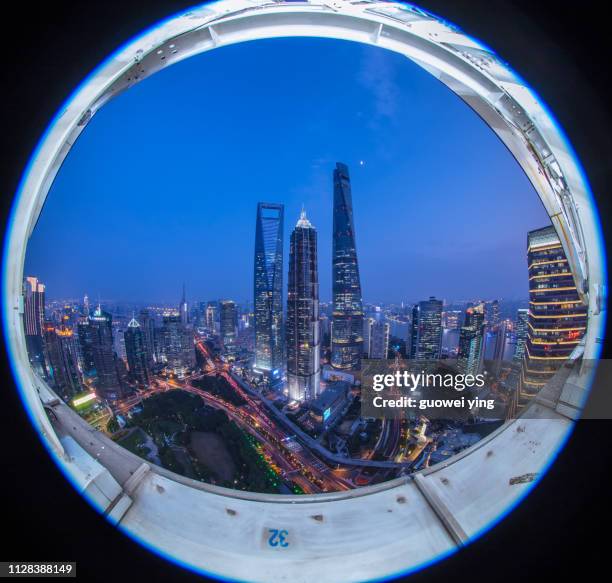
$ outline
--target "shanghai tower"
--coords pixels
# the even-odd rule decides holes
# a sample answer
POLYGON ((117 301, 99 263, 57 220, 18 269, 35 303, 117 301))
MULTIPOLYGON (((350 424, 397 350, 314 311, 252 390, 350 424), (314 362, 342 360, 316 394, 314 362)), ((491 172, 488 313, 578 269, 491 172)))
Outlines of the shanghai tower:
POLYGON ((259 202, 257 208, 254 271, 255 360, 255 369, 264 373, 270 382, 280 379, 283 366, 283 314, 282 291, 283 247, 283 234, 284 208, 282 204, 265 203, 259 202))
POLYGON ((289 399, 299 401, 310 400, 320 395, 320 337, 318 269, 317 260, 317 233, 303 209, 300 218, 291 236, 290 243, 287 311, 286 337, 287 345, 287 376, 289 399))
POLYGON ((331 350, 331 363, 334 368, 346 370, 359 370, 363 346, 363 317, 362 296, 356 248, 351 189, 348 167, 342 163, 337 163, 333 174, 334 190, 332 269, 333 307, 331 350))

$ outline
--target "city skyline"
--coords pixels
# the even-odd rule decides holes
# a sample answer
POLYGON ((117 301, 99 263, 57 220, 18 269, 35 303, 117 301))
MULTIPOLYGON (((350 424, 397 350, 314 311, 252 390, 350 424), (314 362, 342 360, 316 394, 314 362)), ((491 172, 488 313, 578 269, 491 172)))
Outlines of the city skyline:
MULTIPOLYGON (((546 215, 530 184, 503 145, 469 108, 423 71, 388 51, 321 39, 286 39, 249 44, 249 52, 232 46, 182 63, 120 96, 93 119, 62 167, 28 249, 25 273, 35 273, 53 290, 52 297, 96 297, 149 302, 176 302, 176 285, 186 280, 188 298, 233 298, 239 301, 252 297, 251 284, 241 273, 252 271, 252 216, 258 200, 284 204, 286 217, 297 216, 303 203, 320 234, 320 265, 332 264, 332 166, 340 159, 351 167, 355 228, 359 233, 359 259, 364 301, 416 301, 433 294, 440 298, 494 297, 527 298, 523 273, 525 232, 547 223, 546 215), (287 101, 255 120, 248 113, 274 93, 278 48, 290 47, 295 74, 284 80, 287 101), (241 74, 216 96, 200 92, 202 70, 213 80, 228 72, 241 74), (224 115, 210 116, 210 111, 223 107, 244 122, 242 134, 225 135, 222 129, 224 115), (490 276, 490 267, 501 254, 509 258, 495 278, 490 276), (271 85, 253 90, 251 74, 262 73, 271 85), (248 87, 255 93, 245 105, 233 94, 248 87), (330 57, 321 71, 312 63, 323 50, 330 57), (330 83, 317 90, 310 81, 318 76, 330 83), (409 124, 399 104, 409 98, 409 124), (214 145, 207 142, 205 128, 215 135, 214 145), (127 127, 117 141, 116 127, 127 127), (292 139, 292 148, 277 148, 292 139), (100 277, 99 264, 104 264, 104 278, 100 277)), ((331 269, 324 267, 320 275, 321 301, 332 301, 331 269)))

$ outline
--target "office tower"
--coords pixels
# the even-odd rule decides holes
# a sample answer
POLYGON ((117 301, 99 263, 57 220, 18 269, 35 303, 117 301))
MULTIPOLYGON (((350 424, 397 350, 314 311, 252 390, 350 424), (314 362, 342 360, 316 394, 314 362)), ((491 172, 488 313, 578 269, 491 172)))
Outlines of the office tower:
POLYGON ((506 351, 506 347, 509 342, 509 338, 511 331, 511 327, 509 321, 505 320, 498 323, 496 327, 495 336, 495 342, 493 358, 493 375, 499 375, 506 351))
POLYGON ((287 314, 286 332, 287 354, 287 380, 290 399, 299 401, 315 399, 320 393, 320 332, 319 309, 319 291, 317 253, 317 237, 316 230, 307 218, 306 214, 303 210, 290 239, 287 314))
POLYGON ((89 318, 92 354, 97 378, 96 392, 99 397, 110 400, 114 400, 122 396, 122 392, 118 374, 113 344, 112 316, 108 313, 102 310, 99 304, 95 311, 89 318))
POLYGON ((464 324, 461 328, 459 342, 457 368, 461 373, 474 375, 479 373, 482 361, 482 354, 484 331, 484 325, 485 313, 484 304, 481 303, 466 309, 464 324))
POLYGON ((128 325, 124 335, 127 360, 131 380, 142 386, 148 386, 149 382, 149 356, 147 353, 146 345, 142 328, 136 319, 132 318, 128 325))
POLYGON ((83 315, 85 316, 89 316, 90 312, 90 306, 89 299, 87 294, 84 295, 83 304, 83 315))
POLYGON ((183 283, 182 299, 179 305, 179 312, 181 320, 181 323, 185 326, 188 324, 189 320, 188 305, 186 299, 186 293, 185 284, 183 283))
POLYGON ((417 344, 418 338, 419 314, 419 304, 414 304, 411 310, 411 314, 410 327, 407 342, 407 354, 408 358, 412 359, 416 359, 417 344))
POLYGON ((513 358, 513 362, 522 363, 524 355, 526 342, 528 334, 528 323, 529 309, 517 309, 516 330, 516 350, 513 358))
POLYGON ((459 329, 461 325, 461 321, 462 313, 460 310, 445 310, 442 315, 442 325, 444 329, 452 330, 459 329))
POLYGON ((147 365, 149 369, 157 362, 158 354, 156 350, 155 327, 155 320, 154 318, 147 309, 142 309, 139 314, 138 321, 143 338, 143 341, 146 355, 147 365))
POLYGON ((498 300, 494 300, 486 306, 486 314, 487 326, 491 329, 495 329, 499 325, 500 321, 500 306, 498 300))
POLYGON ((333 315, 331 331, 331 364, 335 369, 359 370, 363 347, 363 315, 362 296, 356 248, 351 188, 348 166, 338 162, 333 174, 334 192, 333 223, 332 273, 333 315))
POLYGON ((217 305, 213 302, 208 302, 205 313, 205 325, 207 329, 210 334, 216 334, 217 309, 217 305))
POLYGON ((587 311, 577 292, 575 284, 566 256, 553 226, 528 232, 527 245, 529 284, 529 299, 528 332, 525 348, 520 384, 520 404, 535 395, 555 373, 579 343, 586 329, 587 311))
POLYGON ((64 401, 68 401, 80 392, 80 375, 78 363, 78 351, 76 339, 72 329, 64 326, 57 328, 51 323, 46 323, 44 334, 49 382, 58 394, 64 401))
POLYGON ((389 350, 390 326, 389 322, 378 322, 373 318, 369 318, 367 321, 367 357, 370 359, 387 359, 389 350))
POLYGON ((45 286, 35 277, 29 276, 24 279, 23 293, 24 295, 24 310, 23 319, 26 343, 29 360, 34 370, 41 376, 45 376, 46 372, 44 351, 43 327, 45 315, 45 286))
POLYGON ((125 332, 126 324, 122 317, 119 317, 119 319, 114 320, 112 324, 113 328, 113 346, 116 357, 124 361, 125 362, 127 357, 126 353, 124 333, 125 332))
POLYGON ((435 360, 440 358, 442 337, 442 309, 443 305, 442 301, 432 296, 427 300, 421 301, 413 309, 413 316, 411 337, 412 343, 410 354, 412 358, 420 360, 435 360))
MULTIPOLYGON (((364 318, 363 329, 363 337, 364 341, 363 345, 364 349, 364 354, 366 358, 370 358, 368 357, 370 350, 370 334, 372 326, 376 320, 372 317, 364 318)), ((323 326, 321 326, 321 332, 324 336, 323 326)))
POLYGON ((271 379, 279 379, 282 373, 283 363, 283 306, 282 302, 283 238, 284 208, 282 204, 258 203, 257 209, 254 266, 254 318, 255 340, 255 369, 262 371, 271 379))
POLYGON ((236 341, 238 320, 236 302, 229 300, 220 301, 220 333, 224 352, 229 355, 235 354, 237 349, 236 341))
POLYGON ((93 353, 93 328, 90 324, 89 317, 83 317, 78 320, 77 327, 78 344, 81 367, 83 373, 88 376, 95 373, 95 365, 93 353))
POLYGON ((187 373, 189 369, 195 366, 195 349, 192 332, 183 324, 181 314, 177 312, 172 312, 163 315, 163 324, 162 328, 163 342, 163 347, 166 363, 167 370, 182 379, 187 373))

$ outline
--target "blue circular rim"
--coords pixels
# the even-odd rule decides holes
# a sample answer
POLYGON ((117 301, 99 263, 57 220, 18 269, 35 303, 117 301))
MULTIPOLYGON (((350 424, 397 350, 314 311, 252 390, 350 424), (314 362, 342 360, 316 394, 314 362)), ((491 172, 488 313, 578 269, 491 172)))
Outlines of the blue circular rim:
MULTIPOLYGON (((8 243, 12 233, 16 211, 22 196, 24 186, 43 145, 59 119, 72 102, 77 94, 128 46, 190 10, 183 10, 161 20, 125 42, 88 74, 85 78, 64 102, 47 127, 37 144, 23 172, 11 209, 4 238, 3 263, 3 290, 7 291, 8 269, 8 243)), ((594 209, 597 220, 597 235, 598 245, 602 259, 602 273, 605 277, 607 273, 607 260, 599 211, 585 171, 564 130, 549 108, 536 91, 507 63, 490 47, 467 34, 453 23, 417 6, 400 0, 397 2, 414 8, 457 30, 497 58, 505 65, 510 72, 528 88, 549 119, 563 141, 563 146, 575 163, 589 198, 589 204, 594 209)), ((468 539, 464 546, 470 544, 498 525, 522 502, 539 483, 555 461, 574 431, 576 425, 572 424, 536 479, 524 488, 520 496, 500 514, 468 539)), ((180 567, 199 575, 225 582, 237 581, 223 575, 197 567, 181 560, 133 533, 119 523, 117 527, 122 532, 149 551, 180 567)), ((459 551, 462 546, 456 546, 430 559, 405 570, 378 578, 367 580, 373 583, 383 583, 407 576, 427 568, 449 557, 459 551)), ((72 485, 95 510, 106 518, 104 511, 87 493, 81 491, 73 476, 42 434, 37 430, 39 438, 60 471, 72 485)), ((11 368, 20 396, 33 427, 37 427, 34 413, 28 405, 24 388, 20 382, 15 363, 16 355, 10 341, 6 343, 11 368)), ((5 339, 10 338, 9 319, 3 305, 3 325, 5 339)), ((222 4, 225 0, 215 0, 192 6, 192 10, 216 4, 222 4)), ((598 360, 601 353, 603 343, 596 348, 598 360)), ((606 323, 602 323, 601 337, 604 337, 606 323)))

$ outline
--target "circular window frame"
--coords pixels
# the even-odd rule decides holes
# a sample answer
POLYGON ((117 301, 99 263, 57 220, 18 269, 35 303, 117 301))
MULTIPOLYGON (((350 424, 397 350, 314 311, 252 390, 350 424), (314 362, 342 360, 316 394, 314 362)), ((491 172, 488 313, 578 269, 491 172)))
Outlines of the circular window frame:
POLYGON ((162 22, 115 52, 80 85, 51 123, 28 164, 15 199, 5 243, 4 272, 4 326, 17 383, 31 419, 58 465, 69 479, 110 520, 151 549, 185 566, 219 578, 271 581, 283 579, 331 581, 368 579, 397 576, 442 558, 487 529, 510 511, 526 494, 544 472, 569 435, 588 392, 592 375, 576 375, 572 381, 579 389, 562 411, 557 400, 531 403, 528 416, 511 421, 469 449, 432 468, 383 484, 340 493, 296 497, 238 492, 197 482, 147 464, 101 435, 92 437, 84 424, 29 367, 22 322, 22 284, 26 247, 56 175, 68 152, 93 115, 110 99, 165 67, 208 50, 252 40, 293 36, 343 39, 376 46, 403 54, 442 82, 481 116, 512 153, 539 195, 561 239, 580 294, 588 306, 588 331, 572 359, 598 359, 603 335, 606 270, 601 231, 594 200, 578 160, 557 122, 532 89, 491 50, 445 21, 413 5, 374 1, 265 2, 258 0, 223 0, 203 5, 162 22), (195 516, 208 521, 210 530, 226 528, 237 535, 203 535, 185 525, 188 498, 195 516), (265 539, 267 531, 289 529, 291 548, 282 554, 265 539), (382 532, 396 542, 370 549, 366 532, 382 532), (523 451, 532 436, 539 435, 537 452, 527 461, 523 451), (357 523, 365 521, 358 509, 368 503, 367 531, 357 523), (476 499, 483 509, 469 517, 465 511, 476 499), (223 550, 216 539, 225 537, 235 550, 223 550), (486 467, 486 479, 474 477, 479 466, 486 467), (405 522, 408 517, 420 525, 419 532, 405 522), (355 574, 346 576, 348 558, 355 574))

